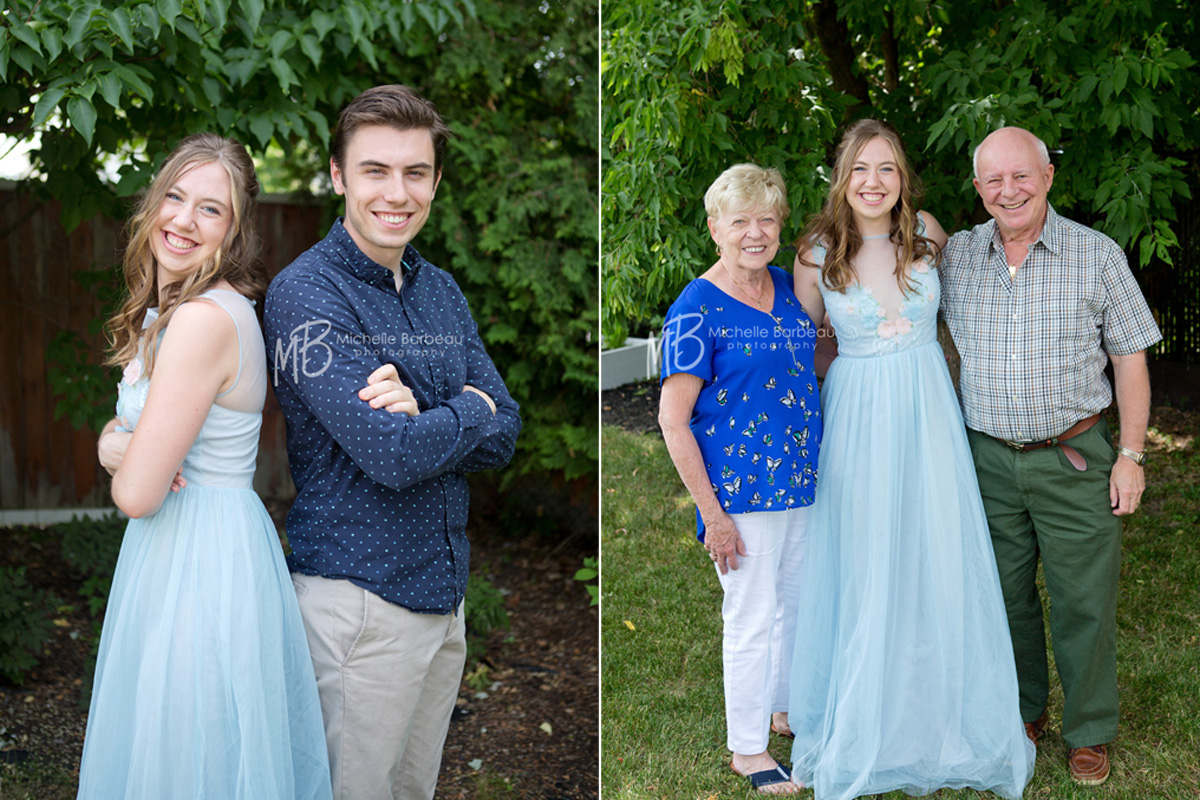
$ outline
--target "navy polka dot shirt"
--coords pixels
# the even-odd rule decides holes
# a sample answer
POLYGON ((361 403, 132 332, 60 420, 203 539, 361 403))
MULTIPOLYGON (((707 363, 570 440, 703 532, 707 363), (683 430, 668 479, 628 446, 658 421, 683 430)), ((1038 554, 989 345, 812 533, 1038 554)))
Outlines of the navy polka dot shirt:
POLYGON ((285 269, 272 281, 265 304, 265 332, 270 378, 286 419, 289 463, 298 494, 286 521, 292 571, 350 581, 390 601, 421 614, 454 612, 466 593, 469 547, 465 534, 468 506, 467 472, 503 467, 510 460, 521 425, 519 409, 486 352, 462 292, 448 273, 425 261, 410 244, 404 253, 402 290, 397 294, 393 273, 362 254, 338 218, 329 234, 285 269), (413 391, 421 413, 414 417, 372 408, 357 395, 375 369, 388 362, 395 365, 402 382, 413 391), (497 407, 494 416, 482 396, 462 389, 467 383, 489 394, 497 407))

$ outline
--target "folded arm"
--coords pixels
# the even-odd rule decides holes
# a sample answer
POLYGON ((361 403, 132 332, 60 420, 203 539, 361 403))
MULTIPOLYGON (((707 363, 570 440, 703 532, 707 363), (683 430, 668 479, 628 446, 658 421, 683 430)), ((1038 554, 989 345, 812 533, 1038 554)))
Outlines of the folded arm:
POLYGON ((464 342, 467 349, 468 374, 467 379, 468 388, 485 393, 494 403, 494 417, 487 423, 485 435, 457 466, 461 472, 472 472, 503 467, 510 461, 514 452, 516 440, 522 426, 518 405, 509 393, 505 384, 494 364, 487 353, 474 320, 470 317, 469 330, 464 342))
MULTIPOLYGON (((116 450, 109 451, 116 464, 112 486, 113 500, 130 517, 137 518, 155 513, 177 480, 184 458, 192 446, 219 392, 231 384, 237 373, 237 332, 232 320, 224 310, 208 302, 186 303, 177 309, 168 325, 157 354, 146 403, 123 454, 115 458, 116 450)), ((110 429, 116 426, 111 423, 105 429, 107 437, 128 435, 110 429)))
MULTIPOLYGON (((493 414, 487 400, 478 393, 462 388, 454 396, 436 401, 416 415, 388 413, 384 408, 373 408, 358 395, 366 380, 384 364, 377 353, 361 346, 364 331, 348 299, 330 287, 310 287, 302 294, 293 286, 286 284, 272 288, 267 300, 266 316, 269 375, 275 386, 286 382, 321 426, 369 478, 392 489, 400 489, 452 470, 487 437, 493 414)), ((402 363, 392 362, 403 385, 415 386, 402 363)))

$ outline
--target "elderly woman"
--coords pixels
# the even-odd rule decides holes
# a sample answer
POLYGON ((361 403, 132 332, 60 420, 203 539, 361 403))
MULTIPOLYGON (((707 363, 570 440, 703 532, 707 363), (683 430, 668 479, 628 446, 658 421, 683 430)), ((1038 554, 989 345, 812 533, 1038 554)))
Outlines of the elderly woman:
POLYGON ((742 163, 723 172, 705 194, 708 228, 716 245, 717 261, 687 286, 669 310, 664 329, 660 422, 670 455, 697 508, 698 535, 714 565, 723 591, 723 658, 727 737, 734 772, 748 777, 756 790, 773 794, 795 794, 801 789, 767 751, 769 728, 787 737, 788 686, 808 510, 814 499, 822 424, 813 359, 816 329, 793 293, 791 275, 770 264, 778 251, 782 223, 788 216, 785 187, 778 171, 742 163))

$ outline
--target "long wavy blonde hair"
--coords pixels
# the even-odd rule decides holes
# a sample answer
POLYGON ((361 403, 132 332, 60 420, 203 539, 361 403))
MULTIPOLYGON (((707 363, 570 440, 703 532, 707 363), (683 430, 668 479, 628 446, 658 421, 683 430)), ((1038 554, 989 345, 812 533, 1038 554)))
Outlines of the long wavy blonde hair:
POLYGON ((854 223, 853 212, 846 198, 854 161, 872 138, 881 138, 889 144, 894 154, 900 179, 900 197, 891 211, 890 237, 896 249, 896 280, 905 294, 914 289, 907 267, 915 260, 925 257, 940 258, 939 248, 933 241, 918 233, 918 206, 923 196, 923 189, 907 158, 898 134, 887 122, 871 119, 862 119, 849 126, 837 148, 829 193, 823 208, 811 220, 796 242, 802 265, 821 268, 821 277, 828 288, 841 292, 858 278, 852 263, 864 242, 854 223), (815 244, 827 249, 823 264, 818 264, 808 251, 815 244))
POLYGON ((139 341, 144 334, 146 345, 144 357, 146 375, 152 372, 158 335, 164 330, 176 309, 224 280, 244 296, 257 301, 264 297, 268 280, 265 269, 259 258, 260 244, 254 212, 259 185, 252 161, 242 143, 209 132, 186 137, 167 158, 139 203, 130 221, 123 265, 126 295, 120 310, 105 324, 110 353, 105 364, 126 365, 137 356, 139 341), (162 287, 158 286, 158 268, 151 247, 159 212, 167 192, 187 170, 209 163, 218 163, 224 168, 230 180, 233 219, 221 245, 213 256, 183 279, 162 287), (159 317, 143 331, 141 326, 147 310, 159 305, 159 317))

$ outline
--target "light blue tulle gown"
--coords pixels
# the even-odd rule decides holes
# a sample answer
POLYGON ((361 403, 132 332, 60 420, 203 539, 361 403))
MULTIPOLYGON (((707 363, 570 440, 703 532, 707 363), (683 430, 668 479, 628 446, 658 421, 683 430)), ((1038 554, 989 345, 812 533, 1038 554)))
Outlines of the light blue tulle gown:
MULTIPOLYGON (((267 374, 261 333, 250 302, 237 293, 215 290, 204 295, 230 313, 237 326, 241 362, 236 384, 214 404, 182 466, 187 487, 167 496, 158 513, 128 522, 103 625, 80 775, 80 799, 281 800, 331 798, 331 788, 323 724, 312 664, 294 591, 274 526, 252 486, 267 374)), ((117 413, 135 427, 150 389, 139 359, 120 383, 117 413)))
POLYGON ((826 422, 820 483, 809 526, 809 555, 802 584, 788 723, 796 735, 792 751, 794 778, 814 788, 816 800, 836 800, 895 790, 922 796, 940 787, 988 789, 1005 798, 1019 798, 1034 768, 1035 747, 1026 738, 1019 712, 1017 678, 997 569, 960 410, 935 330, 940 291, 936 269, 921 261, 910 271, 918 286, 890 320, 871 292, 855 283, 844 294, 821 288, 825 303, 837 333, 839 350, 821 392, 826 422))

